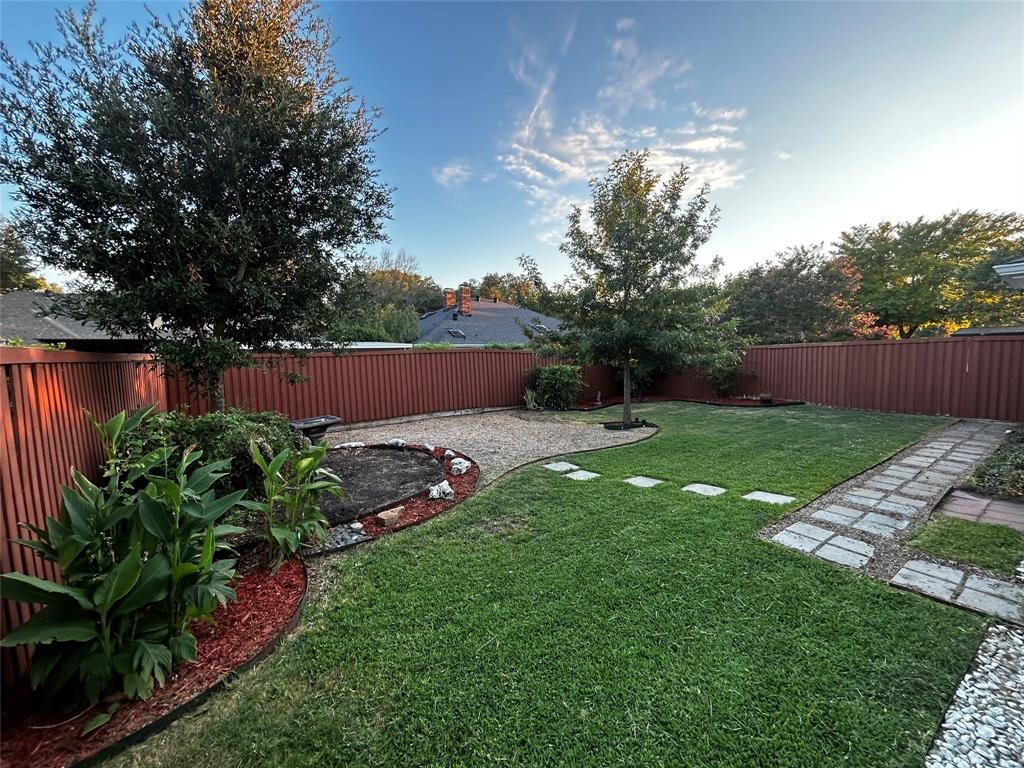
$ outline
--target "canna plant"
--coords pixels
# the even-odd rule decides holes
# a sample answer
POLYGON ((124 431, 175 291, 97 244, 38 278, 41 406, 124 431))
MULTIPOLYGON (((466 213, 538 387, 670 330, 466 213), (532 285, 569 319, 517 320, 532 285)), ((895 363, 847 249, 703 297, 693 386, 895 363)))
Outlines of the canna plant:
MULTIPOLYGON (((208 620, 215 608, 236 597, 229 584, 234 575, 234 560, 215 558, 224 547, 223 537, 243 530, 217 522, 242 499, 244 491, 218 498, 210 487, 225 474, 227 460, 199 466, 201 452, 162 447, 127 465, 118 458, 118 448, 131 432, 142 427, 152 407, 127 415, 123 411, 102 424, 86 414, 106 450, 105 484, 100 487, 73 469, 73 487, 61 487, 62 505, 58 518, 46 518, 45 527, 26 526, 37 538, 16 540, 59 566, 63 584, 13 572, 0 577, 5 597, 46 606, 3 638, 2 646, 37 644, 31 668, 31 684, 51 698, 62 696, 67 703, 82 697, 93 705, 112 691, 128 698, 147 698, 158 684, 162 686, 175 661, 196 659, 196 640, 187 628, 193 620, 208 620)), ((109 710, 90 721, 89 728, 101 725, 113 712, 109 710)))
POLYGON ((343 493, 340 478, 321 466, 327 450, 325 442, 302 450, 284 449, 268 461, 262 454, 258 445, 250 442, 250 455, 263 474, 265 502, 245 501, 240 503, 248 509, 263 513, 263 537, 270 551, 274 567, 279 567, 285 560, 298 554, 303 546, 313 545, 325 538, 328 522, 318 507, 321 493, 329 493, 340 498, 343 493))

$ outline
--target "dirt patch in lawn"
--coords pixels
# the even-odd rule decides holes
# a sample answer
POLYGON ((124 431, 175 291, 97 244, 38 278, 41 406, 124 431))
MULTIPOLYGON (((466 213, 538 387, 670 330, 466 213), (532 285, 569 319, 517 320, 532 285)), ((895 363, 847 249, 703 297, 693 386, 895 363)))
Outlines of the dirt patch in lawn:
POLYGON ((332 526, 350 522, 357 519, 395 506, 403 500, 444 480, 445 475, 443 463, 426 451, 374 446, 352 448, 339 448, 329 451, 323 465, 341 478, 345 495, 340 499, 325 494, 320 508, 332 526))

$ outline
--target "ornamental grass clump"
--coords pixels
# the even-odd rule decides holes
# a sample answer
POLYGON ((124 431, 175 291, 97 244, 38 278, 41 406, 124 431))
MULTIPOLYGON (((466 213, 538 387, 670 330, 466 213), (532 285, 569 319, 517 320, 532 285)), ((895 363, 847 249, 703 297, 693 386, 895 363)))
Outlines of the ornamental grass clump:
POLYGON ((42 690, 49 701, 58 697, 67 705, 112 698, 114 704, 85 724, 88 731, 108 721, 121 699, 148 698, 177 662, 196 660, 196 640, 188 628, 196 620, 208 621, 216 608, 236 598, 230 583, 235 574, 234 559, 217 559, 218 551, 226 548, 222 538, 243 530, 218 522, 241 501, 244 490, 220 497, 211 488, 225 473, 230 463, 225 460, 201 464, 202 451, 162 446, 127 466, 118 459, 119 449, 144 423, 153 409, 152 405, 128 416, 123 411, 102 424, 86 413, 106 452, 104 485, 97 485, 73 469, 73 487, 61 487, 62 505, 58 518, 47 518, 43 529, 22 523, 37 538, 16 540, 60 567, 61 584, 16 572, 2 575, 3 596, 19 601, 44 604, 44 608, 3 638, 3 647, 37 644, 31 667, 32 688, 42 690))

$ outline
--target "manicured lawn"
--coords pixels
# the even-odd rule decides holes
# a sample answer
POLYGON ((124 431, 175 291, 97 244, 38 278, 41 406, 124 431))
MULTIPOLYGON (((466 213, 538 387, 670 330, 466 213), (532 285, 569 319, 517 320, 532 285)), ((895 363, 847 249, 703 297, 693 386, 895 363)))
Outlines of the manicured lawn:
POLYGON ((1011 577, 1024 554, 1024 535, 1008 526, 980 523, 948 517, 937 517, 921 527, 910 544, 923 551, 959 562, 990 569, 1011 577))
POLYGON ((810 408, 736 409, 661 403, 637 411, 662 426, 662 434, 640 444, 570 457, 603 477, 578 483, 537 467, 522 470, 432 522, 319 565, 328 588, 310 598, 303 629, 264 664, 212 699, 204 715, 186 719, 120 759, 127 763, 182 766, 302 765, 321 766, 641 765, 646 766, 919 766, 945 705, 981 638, 983 619, 756 539, 757 529, 846 477, 865 469, 944 422, 937 419, 810 408), (741 500, 739 494, 756 489, 788 493, 800 499, 786 508, 741 500), (731 489, 715 499, 682 492, 679 487, 695 480, 731 489), (670 481, 641 490, 621 481, 637 473, 670 481))

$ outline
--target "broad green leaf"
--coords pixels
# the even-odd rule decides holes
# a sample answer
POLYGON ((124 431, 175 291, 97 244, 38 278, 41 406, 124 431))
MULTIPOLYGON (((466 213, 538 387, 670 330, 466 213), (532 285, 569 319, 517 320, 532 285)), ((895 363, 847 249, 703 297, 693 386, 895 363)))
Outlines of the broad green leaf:
POLYGON ((97 636, 96 622, 79 613, 77 617, 65 607, 48 606, 34 615, 25 623, 10 631, 0 642, 0 646, 7 647, 37 643, 68 642, 82 642, 90 640, 97 636))
POLYGON ((127 433, 133 430, 148 416, 152 413, 158 404, 154 403, 138 409, 125 419, 123 423, 123 432, 127 433))
POLYGON ((174 657, 184 661, 193 662, 196 658, 197 644, 195 636, 186 631, 170 639, 169 644, 169 648, 174 657))
POLYGON ((93 601, 97 609, 102 613, 106 613, 115 603, 126 595, 138 581, 141 571, 140 545, 136 544, 121 562, 112 569, 96 589, 93 595, 93 601))
POLYGON ((118 616, 132 613, 150 604, 164 599, 169 592, 171 575, 170 562, 165 554, 160 553, 148 559, 142 567, 137 583, 116 608, 113 615, 118 616))
POLYGON ((53 582, 28 575, 14 572, 0 576, 3 597, 21 602, 40 603, 48 604, 52 602, 56 596, 72 599, 84 609, 93 609, 93 603, 84 591, 53 582))
POLYGON ((163 503, 144 492, 138 495, 139 505, 139 517, 144 528, 163 542, 169 542, 173 536, 173 524, 171 518, 171 513, 163 503))
POLYGON ((291 449, 286 448, 276 455, 266 470, 268 475, 275 475, 279 473, 281 469, 287 461, 291 454, 291 449))
POLYGON ((122 433, 123 428, 126 421, 126 415, 125 411, 120 411, 108 420, 104 425, 104 430, 107 441, 111 444, 117 444, 122 433))
POLYGON ((91 536, 92 528, 92 522, 96 516, 96 506, 68 486, 61 486, 62 505, 75 534, 84 538, 91 536))

